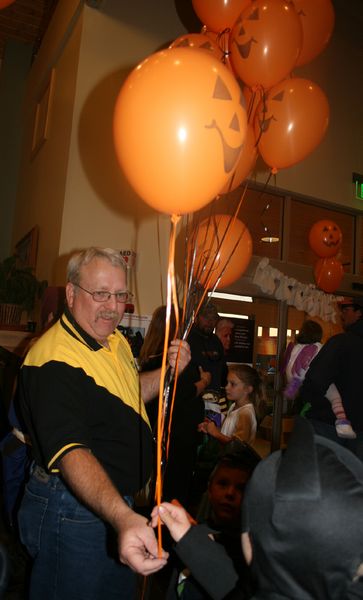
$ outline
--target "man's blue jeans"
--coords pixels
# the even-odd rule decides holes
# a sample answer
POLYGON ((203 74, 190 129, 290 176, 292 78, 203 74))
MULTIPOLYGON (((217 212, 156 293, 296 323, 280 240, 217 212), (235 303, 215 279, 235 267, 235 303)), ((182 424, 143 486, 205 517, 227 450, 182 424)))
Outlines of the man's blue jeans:
POLYGON ((117 541, 115 533, 101 520, 76 500, 58 476, 41 477, 35 472, 31 476, 26 488, 19 512, 19 528, 21 540, 28 550, 34 561, 31 576, 29 600, 134 600, 136 586, 136 576, 129 568, 119 562, 117 555, 117 541))

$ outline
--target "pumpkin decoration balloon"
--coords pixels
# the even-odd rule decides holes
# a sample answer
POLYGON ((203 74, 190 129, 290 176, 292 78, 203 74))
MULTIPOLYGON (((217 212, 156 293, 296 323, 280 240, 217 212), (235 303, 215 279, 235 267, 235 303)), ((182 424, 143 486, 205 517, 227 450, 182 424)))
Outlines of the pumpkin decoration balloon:
POLYGON ((302 47, 302 25, 293 5, 285 0, 256 0, 241 13, 230 34, 230 61, 235 72, 249 87, 260 86, 267 90, 289 75, 295 64, 302 47))
POLYGON ((335 258, 331 258, 320 258, 316 263, 314 270, 314 275, 317 286, 324 291, 328 293, 332 293, 337 290, 344 274, 344 270, 341 262, 335 258))
POLYGON ((124 84, 116 101, 114 117, 114 138, 117 157, 129 182, 143 200, 158 211, 170 214, 183 214, 195 211, 209 203, 226 183, 237 164, 245 138, 247 122, 244 100, 239 85, 227 67, 206 51, 181 48, 171 48, 151 55, 131 72, 124 84))
POLYGON ((295 66, 300 66, 310 62, 323 51, 330 39, 333 31, 335 19, 334 7, 331 0, 292 0, 301 21, 303 32, 303 42, 301 51, 295 66))
POLYGON ((311 248, 316 255, 323 258, 326 258, 335 256, 340 248, 342 243, 342 233, 340 227, 334 222, 328 219, 318 221, 313 224, 309 232, 309 244, 311 248))
POLYGON ((251 4, 251 0, 192 0, 194 10, 202 23, 210 30, 215 32, 219 32, 227 28, 232 28, 239 15, 247 6, 251 4))
POLYGON ((265 162, 274 170, 289 167, 301 161, 309 155, 323 139, 329 123, 329 104, 325 94, 318 85, 309 80, 298 78, 289 78, 272 87, 261 101, 257 108, 254 123, 259 152, 265 162))
POLYGON ((191 238, 190 243, 195 250, 194 265, 194 278, 203 287, 208 289, 223 288, 230 284, 241 276, 246 269, 251 259, 252 253, 252 240, 249 230, 242 221, 229 215, 217 214, 202 221, 195 231, 195 235, 191 238))

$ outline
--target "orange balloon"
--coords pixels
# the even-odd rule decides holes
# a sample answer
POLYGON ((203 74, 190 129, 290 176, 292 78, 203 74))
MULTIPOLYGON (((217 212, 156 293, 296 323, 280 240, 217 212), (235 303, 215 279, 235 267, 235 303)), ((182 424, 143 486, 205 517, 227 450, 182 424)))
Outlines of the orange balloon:
POLYGON ((131 185, 143 200, 158 211, 173 214, 183 214, 197 210, 211 201, 225 184, 236 166, 242 149, 247 127, 246 114, 238 84, 229 70, 212 55, 205 51, 180 48, 172 48, 151 55, 132 71, 123 86, 116 102, 114 117, 114 138, 117 157, 131 185))
POLYGON ((318 220, 311 228, 309 234, 309 243, 312 250, 320 257, 331 257, 336 255, 342 243, 342 233, 340 227, 334 222, 330 220, 318 220))
POLYGON ((331 293, 337 290, 344 274, 342 263, 334 258, 320 258, 316 263, 314 270, 314 275, 317 286, 324 291, 328 293, 331 293))
POLYGON ((246 269, 252 256, 252 239, 249 231, 244 223, 238 219, 234 219, 229 215, 218 214, 209 219, 205 219, 199 226, 194 237, 190 239, 189 245, 192 252, 195 248, 194 275, 203 287, 208 284, 208 289, 213 289, 220 276, 221 280, 218 284, 218 288, 226 287, 239 278, 246 269))
POLYGON ((212 53, 218 60, 222 60, 224 53, 215 40, 214 42, 211 37, 204 33, 190 33, 181 36, 176 39, 172 43, 168 48, 186 48, 206 50, 208 52, 212 53))
POLYGON ((255 165, 258 155, 255 134, 252 125, 248 125, 246 136, 243 148, 235 170, 230 179, 220 192, 220 194, 225 194, 235 189, 249 176, 255 165))
POLYGON ((207 28, 215 32, 219 32, 227 28, 232 28, 239 15, 245 8, 251 4, 251 0, 192 0, 192 4, 195 12, 202 23, 207 26, 207 28))
POLYGON ((301 21, 303 32, 303 42, 301 51, 295 65, 300 66, 308 63, 318 56, 327 45, 331 37, 334 28, 335 18, 334 8, 331 0, 292 0, 301 21))
POLYGON ((300 19, 293 5, 284 0, 256 0, 243 11, 234 26, 230 35, 230 58, 234 71, 249 87, 260 86, 267 89, 276 84, 289 75, 297 61, 302 45, 302 27, 300 19))
POLYGON ((275 169, 286 168, 298 163, 311 153, 324 137, 329 121, 329 105, 326 96, 319 86, 309 80, 298 78, 292 78, 285 80, 272 88, 268 93, 265 100, 261 101, 257 109, 254 123, 255 127, 256 138, 259 139, 258 150, 267 165, 275 169))

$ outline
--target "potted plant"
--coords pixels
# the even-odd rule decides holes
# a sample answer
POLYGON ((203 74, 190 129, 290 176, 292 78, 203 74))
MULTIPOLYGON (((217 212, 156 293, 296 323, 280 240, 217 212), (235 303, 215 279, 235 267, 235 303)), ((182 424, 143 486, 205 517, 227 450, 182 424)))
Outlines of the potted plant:
POLYGON ((21 267, 17 266, 17 256, 13 255, 0 262, 0 325, 18 325, 21 319, 22 311, 25 310, 29 313, 34 309, 36 299, 40 298, 47 285, 47 281, 38 281, 31 267, 21 267))

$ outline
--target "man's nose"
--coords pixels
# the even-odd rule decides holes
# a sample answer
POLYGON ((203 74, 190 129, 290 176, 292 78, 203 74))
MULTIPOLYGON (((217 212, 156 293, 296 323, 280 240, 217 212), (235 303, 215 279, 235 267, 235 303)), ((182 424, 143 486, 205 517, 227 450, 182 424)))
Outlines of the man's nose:
POLYGON ((111 308, 115 310, 117 308, 117 304, 118 304, 116 299, 116 295, 111 294, 110 297, 105 303, 109 309, 110 308, 111 308))
POLYGON ((232 498, 235 496, 235 487, 233 485, 226 487, 226 495, 227 497, 232 498))

